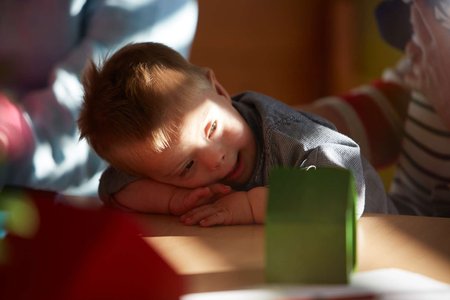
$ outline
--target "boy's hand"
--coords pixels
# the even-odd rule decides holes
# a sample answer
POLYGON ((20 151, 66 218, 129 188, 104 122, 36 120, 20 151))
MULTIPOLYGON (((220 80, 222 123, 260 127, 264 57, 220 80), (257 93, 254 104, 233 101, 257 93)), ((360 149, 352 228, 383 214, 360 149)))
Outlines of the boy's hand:
POLYGON ((250 224, 255 223, 251 206, 248 198, 247 192, 232 192, 231 194, 225 195, 216 201, 193 209, 181 216, 180 220, 187 225, 193 225, 198 224, 205 227, 216 225, 227 225, 250 224))
POLYGON ((169 205, 169 212, 174 215, 181 215, 197 207, 213 202, 220 197, 225 195, 231 192, 231 188, 225 185, 217 183, 204 187, 196 188, 191 190, 187 189, 177 189, 172 196, 169 205))

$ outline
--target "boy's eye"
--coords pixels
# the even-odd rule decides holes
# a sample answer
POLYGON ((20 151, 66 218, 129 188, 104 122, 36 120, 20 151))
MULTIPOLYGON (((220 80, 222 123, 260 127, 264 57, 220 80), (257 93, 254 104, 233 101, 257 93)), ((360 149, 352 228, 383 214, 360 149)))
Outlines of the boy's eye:
POLYGON ((217 128, 217 121, 213 121, 208 131, 207 137, 210 138, 217 128))
POLYGON ((192 160, 188 162, 182 171, 180 175, 181 176, 185 176, 190 170, 193 166, 194 165, 194 161, 192 160))

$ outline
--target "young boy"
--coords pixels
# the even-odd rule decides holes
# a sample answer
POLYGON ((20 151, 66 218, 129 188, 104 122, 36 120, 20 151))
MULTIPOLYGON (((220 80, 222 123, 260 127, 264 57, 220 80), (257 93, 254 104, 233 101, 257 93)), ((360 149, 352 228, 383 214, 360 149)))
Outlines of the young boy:
POLYGON ((267 96, 251 92, 244 93, 231 98, 215 77, 212 71, 192 65, 175 51, 161 44, 153 43, 130 44, 109 58, 100 70, 93 63, 85 75, 85 101, 80 114, 79 125, 82 137, 86 138, 95 151, 113 166, 103 174, 99 189, 100 198, 106 203, 135 211, 181 215, 181 220, 186 224, 199 224, 203 226, 260 223, 264 223, 269 173, 272 168, 282 166, 303 168, 318 167, 336 167, 350 169, 354 175, 358 194, 357 213, 359 217, 364 212, 395 212, 394 208, 388 203, 383 186, 375 171, 361 155, 358 145, 349 138, 335 131, 334 126, 315 116, 297 111, 267 96))

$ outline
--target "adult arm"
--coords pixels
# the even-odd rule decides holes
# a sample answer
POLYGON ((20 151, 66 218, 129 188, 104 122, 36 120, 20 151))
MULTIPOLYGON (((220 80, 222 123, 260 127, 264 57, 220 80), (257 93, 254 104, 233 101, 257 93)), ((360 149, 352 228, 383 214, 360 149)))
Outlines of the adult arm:
POLYGON ((342 94, 318 99, 308 105, 298 107, 302 110, 316 114, 326 119, 334 124, 338 131, 348 136, 358 143, 364 155, 376 169, 381 169, 391 165, 396 162, 400 153, 403 123, 406 117, 407 108, 411 99, 410 92, 400 84, 398 75, 394 69, 388 69, 384 77, 376 80, 369 84, 362 85, 342 94))
POLYGON ((101 62, 107 54, 130 42, 155 41, 164 42, 186 55, 195 32, 197 9, 195 1, 162 1, 144 0, 140 1, 85 1, 85 6, 78 11, 86 15, 80 22, 84 29, 73 29, 80 31, 77 43, 66 56, 55 64, 48 79, 49 85, 42 89, 32 91, 19 99, 33 133, 36 148, 29 148, 29 151, 15 168, 15 172, 7 175, 11 184, 23 184, 78 194, 90 194, 95 193, 100 175, 106 165, 89 147, 85 141, 80 141, 76 123, 82 99, 82 88, 80 77, 88 59, 92 59, 96 62, 101 62), (177 31, 177 35, 169 34, 177 31))

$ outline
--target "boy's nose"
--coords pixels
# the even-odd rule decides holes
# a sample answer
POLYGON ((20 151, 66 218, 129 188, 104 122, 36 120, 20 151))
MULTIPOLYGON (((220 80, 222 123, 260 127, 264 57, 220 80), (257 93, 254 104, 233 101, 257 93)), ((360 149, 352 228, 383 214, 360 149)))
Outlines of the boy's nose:
POLYGON ((207 151, 203 154, 205 155, 204 160, 206 165, 209 170, 215 170, 222 166, 225 160, 225 155, 223 152, 213 151, 207 151))

